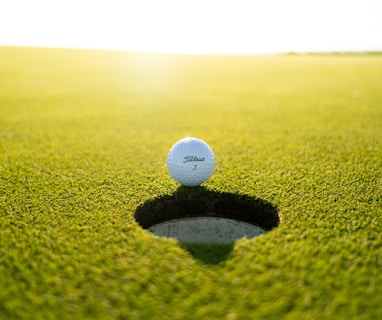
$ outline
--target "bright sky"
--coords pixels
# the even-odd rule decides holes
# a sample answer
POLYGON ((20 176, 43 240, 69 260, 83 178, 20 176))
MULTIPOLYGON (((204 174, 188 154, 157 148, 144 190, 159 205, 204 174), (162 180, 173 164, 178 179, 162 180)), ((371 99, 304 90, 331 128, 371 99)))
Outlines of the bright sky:
POLYGON ((382 0, 227 0, 72 0, 0 0, 0 45, 94 48, 183 53, 270 53, 292 51, 361 51, 382 50, 382 0))

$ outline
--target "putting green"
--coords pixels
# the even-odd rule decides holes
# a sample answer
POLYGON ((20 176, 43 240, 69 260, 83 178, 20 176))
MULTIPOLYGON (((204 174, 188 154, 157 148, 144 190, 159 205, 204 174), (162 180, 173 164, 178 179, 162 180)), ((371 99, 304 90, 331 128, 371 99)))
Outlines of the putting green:
POLYGON ((0 47, 0 318, 181 319, 381 319, 382 215, 382 55, 197 56, 146 54, 102 51, 0 47), (252 198, 271 205, 282 215, 282 221, 264 235, 223 245, 181 243, 174 239, 157 237, 139 225, 133 216, 138 208, 160 200, 191 196, 195 193, 221 195, 252 198), (166 168, 166 153, 174 143, 185 136, 194 136, 206 141, 216 154, 216 168, 212 177, 200 188, 184 189, 171 179, 166 168))

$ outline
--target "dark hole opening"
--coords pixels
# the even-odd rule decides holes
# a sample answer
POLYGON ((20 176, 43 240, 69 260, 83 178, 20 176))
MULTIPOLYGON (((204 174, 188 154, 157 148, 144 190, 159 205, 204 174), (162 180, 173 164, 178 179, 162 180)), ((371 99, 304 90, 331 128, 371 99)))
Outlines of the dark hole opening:
MULTIPOLYGON (((171 223, 175 220, 179 220, 188 223, 188 221, 195 221, 195 218, 199 218, 205 230, 205 218, 219 218, 213 220, 231 219, 239 223, 244 222, 253 226, 253 231, 257 230, 261 227, 261 233, 269 231, 279 225, 280 221, 280 216, 275 206, 264 200, 252 196, 221 192, 211 191, 202 187, 192 188, 180 187, 174 194, 162 196, 148 201, 143 204, 136 209, 134 216, 137 222, 145 229, 151 230, 161 224, 171 223)), ((212 233, 216 232, 209 241, 199 241, 200 237, 193 238, 192 241, 185 240, 184 234, 168 235, 163 235, 152 231, 155 235, 177 238, 182 248, 189 252, 193 257, 207 264, 217 264, 227 259, 232 251, 234 241, 242 237, 241 230, 233 236, 223 232, 216 233, 217 225, 216 228, 207 229, 208 236, 212 233)), ((250 237, 258 235, 258 231, 254 232, 251 230, 243 236, 250 237)))
POLYGON ((136 209, 134 216, 137 221, 145 230, 157 224, 176 219, 202 217, 207 217, 226 218, 249 223, 268 231, 278 226, 280 222, 280 218, 276 207, 270 203, 264 200, 246 195, 222 192, 211 191, 202 187, 190 188, 180 187, 174 194, 162 196, 148 201, 136 209))

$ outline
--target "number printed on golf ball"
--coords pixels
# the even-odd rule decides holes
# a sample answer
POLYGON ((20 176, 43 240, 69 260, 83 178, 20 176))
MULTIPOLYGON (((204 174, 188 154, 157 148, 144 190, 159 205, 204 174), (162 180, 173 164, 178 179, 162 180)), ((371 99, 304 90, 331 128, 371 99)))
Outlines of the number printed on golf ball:
POLYGON ((198 186, 207 180, 213 173, 215 166, 215 159, 213 151, 208 144, 201 140, 196 138, 187 137, 175 143, 170 150, 167 157, 167 167, 170 174, 173 179, 182 185, 189 187, 198 186))

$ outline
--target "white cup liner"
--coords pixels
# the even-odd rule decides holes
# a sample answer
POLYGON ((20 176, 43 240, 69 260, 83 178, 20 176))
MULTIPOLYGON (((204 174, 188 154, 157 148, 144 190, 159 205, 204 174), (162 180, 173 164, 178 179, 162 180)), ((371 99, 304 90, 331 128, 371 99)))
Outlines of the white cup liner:
POLYGON ((148 230, 157 236, 164 237, 175 238, 182 242, 195 243, 230 243, 242 238, 252 238, 258 236, 267 232, 267 231, 255 225, 242 221, 232 219, 217 217, 194 217, 190 218, 184 218, 174 219, 151 226, 148 230))

